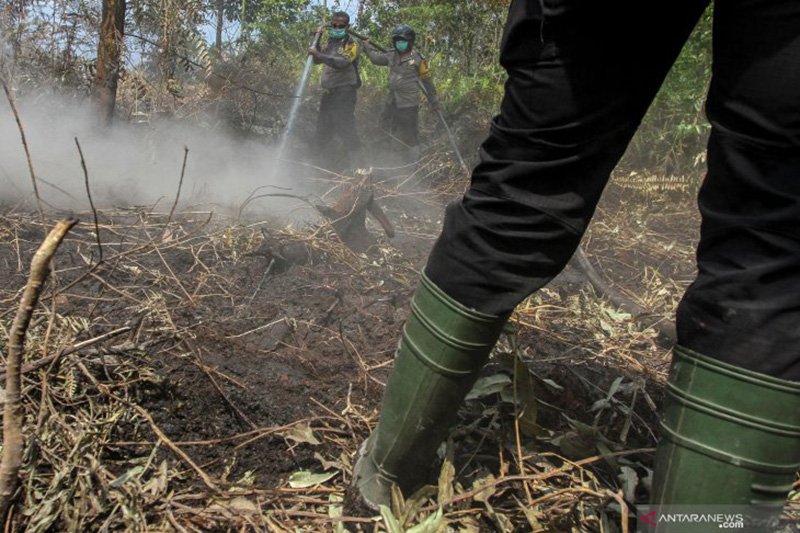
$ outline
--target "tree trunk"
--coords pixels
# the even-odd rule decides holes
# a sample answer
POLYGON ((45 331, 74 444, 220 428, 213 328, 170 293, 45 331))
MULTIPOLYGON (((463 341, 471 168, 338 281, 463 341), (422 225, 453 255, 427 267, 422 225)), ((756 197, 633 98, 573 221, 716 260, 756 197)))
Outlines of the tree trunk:
POLYGON ((101 122, 104 126, 108 126, 112 123, 115 106, 117 87, 121 63, 121 53, 126 7, 126 0, 102 0, 102 16, 99 35, 95 82, 95 89, 97 97, 101 122))
POLYGON ((224 7, 225 5, 224 0, 217 0, 217 8, 216 35, 215 46, 217 53, 217 58, 222 58, 222 41, 224 18, 224 7))

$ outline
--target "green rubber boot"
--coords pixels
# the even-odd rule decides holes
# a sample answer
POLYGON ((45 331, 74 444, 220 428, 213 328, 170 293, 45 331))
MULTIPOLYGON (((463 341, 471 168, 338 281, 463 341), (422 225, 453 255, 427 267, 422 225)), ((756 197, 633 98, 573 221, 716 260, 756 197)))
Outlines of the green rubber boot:
MULTIPOLYGON (((751 527, 761 521, 765 531, 772 530, 764 523, 777 520, 800 465, 800 383, 787 381, 750 371, 709 358, 680 347, 675 347, 662 421, 662 437, 657 450, 652 498, 654 505, 667 512, 724 510, 745 513, 745 521, 752 519, 751 527)), ((686 523, 660 524, 656 531, 695 531, 686 523)), ((707 524, 697 524, 697 531, 709 531, 707 524)))
POLYGON ((406 496, 424 483, 429 473, 437 450, 456 420, 456 412, 476 380, 502 330, 507 318, 483 314, 466 308, 445 294, 424 275, 411 303, 411 312, 403 331, 396 354, 395 365, 384 394, 378 425, 362 447, 354 470, 353 481, 365 503, 374 509, 391 503, 391 486, 396 483, 406 496))

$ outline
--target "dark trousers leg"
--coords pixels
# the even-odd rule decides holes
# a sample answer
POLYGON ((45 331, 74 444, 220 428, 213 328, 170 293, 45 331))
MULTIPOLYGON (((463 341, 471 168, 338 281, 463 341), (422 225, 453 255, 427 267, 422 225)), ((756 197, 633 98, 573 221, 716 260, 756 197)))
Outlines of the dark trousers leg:
POLYGON ((392 126, 392 133, 402 145, 400 149, 408 163, 415 163, 419 157, 419 137, 418 124, 419 106, 413 107, 396 108, 394 112, 394 118, 392 126))
POLYGON ((361 145, 356 126, 355 115, 355 110, 357 99, 357 88, 353 87, 345 87, 340 89, 336 117, 336 121, 338 128, 338 132, 342 141, 343 149, 342 169, 351 169, 356 162, 356 158, 360 151, 361 145))
POLYGON ((317 150, 317 161, 321 166, 345 169, 350 167, 360 149, 360 142, 357 132, 355 121, 355 108, 357 97, 357 89, 351 85, 327 90, 321 97, 315 141, 315 150, 317 150), (335 139, 341 139, 341 146, 336 147, 335 139))
POLYGON ((413 107, 395 108, 393 114, 391 133, 407 148, 419 145, 418 120, 419 106, 413 107))
POLYGON ((698 199, 703 220, 697 256, 698 274, 678 308, 678 342, 696 351, 741 367, 788 380, 800 381, 800 193, 800 3, 793 1, 719 1, 715 5, 714 36, 714 70, 706 109, 712 126, 708 149, 708 173, 698 199))
POLYGON ((317 120, 317 126, 313 146, 315 161, 318 165, 323 166, 330 160, 329 146, 334 138, 335 133, 334 104, 332 95, 330 91, 325 91, 321 96, 317 120))
POLYGON ((471 187, 461 200, 447 207, 443 230, 429 258, 425 273, 446 293, 468 307, 493 315, 504 315, 529 294, 549 282, 566 264, 580 241, 612 169, 616 165, 660 85, 706 5, 702 1, 680 0, 589 2, 578 0, 513 0, 502 44, 501 60, 509 75, 500 114, 493 121, 490 135, 481 148, 479 164, 473 172, 471 187))

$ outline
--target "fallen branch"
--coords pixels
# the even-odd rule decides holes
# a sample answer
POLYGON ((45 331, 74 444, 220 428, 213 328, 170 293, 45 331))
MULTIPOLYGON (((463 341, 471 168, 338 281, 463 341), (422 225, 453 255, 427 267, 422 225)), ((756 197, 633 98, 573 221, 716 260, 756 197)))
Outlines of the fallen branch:
POLYGON ((3 435, 3 455, 0 464, 0 517, 5 518, 19 483, 18 475, 22 461, 24 442, 22 430, 23 416, 21 401, 21 364, 27 330, 45 282, 50 273, 51 261, 66 234, 78 221, 74 218, 58 222, 35 253, 31 263, 31 270, 21 302, 12 325, 8 346, 6 393, 4 408, 3 435))
POLYGON ((652 313, 626 296, 603 280, 586 255, 580 245, 574 255, 577 266, 592 286, 600 295, 605 297, 618 308, 631 314, 634 320, 647 327, 653 327, 668 343, 675 343, 676 337, 674 323, 655 320, 652 320, 652 313))
MULTIPOLYGON (((25 364, 21 369, 21 373, 25 374, 43 367, 64 356, 69 355, 77 351, 127 332, 133 329, 129 326, 125 326, 92 338, 82 341, 53 355, 41 358, 31 363, 25 364)), ((0 369, 0 378, 4 377, 7 371, 7 367, 0 369)))
POLYGON ((355 180, 344 185, 341 195, 333 206, 319 205, 313 205, 321 214, 330 220, 330 224, 342 241, 353 250, 363 251, 375 242, 365 227, 367 213, 371 215, 379 222, 388 238, 392 238, 396 235, 393 226, 374 197, 374 189, 370 174, 357 174, 355 180))

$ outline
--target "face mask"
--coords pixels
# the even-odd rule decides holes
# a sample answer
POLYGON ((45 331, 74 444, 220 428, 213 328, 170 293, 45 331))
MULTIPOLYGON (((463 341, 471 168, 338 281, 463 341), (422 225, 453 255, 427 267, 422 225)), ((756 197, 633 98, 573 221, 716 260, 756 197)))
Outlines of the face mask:
POLYGON ((404 52, 408 49, 409 45, 409 42, 404 40, 398 40, 394 42, 395 47, 398 52, 404 52))
POLYGON ((331 29, 329 33, 330 37, 334 39, 340 39, 345 37, 346 35, 346 29, 331 29))

